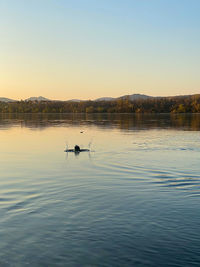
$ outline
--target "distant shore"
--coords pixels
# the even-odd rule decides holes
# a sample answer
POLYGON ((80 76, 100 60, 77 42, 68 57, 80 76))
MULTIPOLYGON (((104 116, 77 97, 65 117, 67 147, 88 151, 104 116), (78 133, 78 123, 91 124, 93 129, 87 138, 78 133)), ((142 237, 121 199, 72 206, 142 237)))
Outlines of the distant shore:
POLYGON ((0 101, 0 113, 200 113, 200 94, 196 95, 185 96, 163 97, 148 97, 150 98, 132 100, 129 96, 115 100, 111 100, 93 101, 90 100, 86 101, 36 101, 38 100, 30 101, 26 101, 6 102, 0 101))

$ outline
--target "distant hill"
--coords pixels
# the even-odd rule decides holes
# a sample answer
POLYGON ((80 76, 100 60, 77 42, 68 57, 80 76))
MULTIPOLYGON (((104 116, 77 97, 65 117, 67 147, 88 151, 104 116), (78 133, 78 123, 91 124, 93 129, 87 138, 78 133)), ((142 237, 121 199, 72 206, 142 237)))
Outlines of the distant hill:
MULTIPOLYGON (((168 96, 150 96, 142 94, 132 94, 130 95, 124 95, 119 97, 113 98, 115 97, 103 97, 92 100, 87 99, 85 100, 76 99, 62 100, 54 100, 46 98, 42 96, 35 97, 31 97, 24 100, 25 101, 38 101, 38 102, 42 101, 61 102, 78 102, 76 103, 83 102, 91 101, 94 102, 107 102, 119 100, 127 99, 130 101, 141 100, 164 99, 184 98, 188 98, 196 96, 200 97, 200 94, 190 95, 186 95, 168 96)), ((0 102, 4 102, 6 103, 13 102, 17 102, 20 100, 15 100, 3 97, 0 97, 0 102)))
POLYGON ((132 100, 147 99, 152 97, 147 95, 141 94, 133 94, 131 95, 126 95, 119 97, 115 98, 111 97, 103 97, 93 100, 96 101, 116 101, 114 100, 129 98, 129 100, 133 101, 132 100))
POLYGON ((112 97, 100 97, 102 98, 98 98, 93 101, 112 101, 116 99, 112 97))
POLYGON ((31 97, 27 99, 24 100, 26 101, 52 101, 44 97, 40 96, 38 97, 31 97))
POLYGON ((150 96, 142 94, 134 94, 130 95, 126 95, 121 97, 119 97, 119 99, 123 99, 128 97, 129 99, 129 100, 133 101, 134 100, 140 100, 152 98, 152 96, 150 96))
POLYGON ((0 102, 15 102, 17 101, 12 99, 1 97, 0 97, 0 102))

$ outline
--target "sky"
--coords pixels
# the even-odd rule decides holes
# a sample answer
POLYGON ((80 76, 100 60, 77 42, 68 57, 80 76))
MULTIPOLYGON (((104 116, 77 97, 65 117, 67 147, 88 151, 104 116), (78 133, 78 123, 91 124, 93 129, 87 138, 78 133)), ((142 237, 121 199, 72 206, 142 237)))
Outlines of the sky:
POLYGON ((0 0, 0 97, 8 97, 14 99, 23 99, 33 96, 41 95, 48 98, 64 100, 71 99, 92 99, 108 96, 116 97, 121 95, 138 93, 156 96, 180 95, 200 93, 200 14, 200 0, 16 0, 0 0))

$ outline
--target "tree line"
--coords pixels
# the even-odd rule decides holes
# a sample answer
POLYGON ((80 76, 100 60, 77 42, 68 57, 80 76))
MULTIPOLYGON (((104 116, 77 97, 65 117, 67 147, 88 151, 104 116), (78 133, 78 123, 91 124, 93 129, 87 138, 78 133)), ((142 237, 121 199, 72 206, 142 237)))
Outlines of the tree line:
POLYGON ((70 101, 21 101, 5 103, 6 102, 0 102, 0 113, 200 113, 200 94, 196 95, 185 96, 167 97, 151 97, 147 99, 130 100, 129 96, 125 98, 120 98, 116 100, 112 101, 76 101, 78 102, 70 101))

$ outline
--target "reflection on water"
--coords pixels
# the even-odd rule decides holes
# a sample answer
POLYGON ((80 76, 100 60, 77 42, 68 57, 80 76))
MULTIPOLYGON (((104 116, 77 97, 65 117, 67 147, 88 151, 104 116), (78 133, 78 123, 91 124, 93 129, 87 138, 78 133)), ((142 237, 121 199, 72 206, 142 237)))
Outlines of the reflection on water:
POLYGON ((118 128, 124 130, 136 130, 158 128, 171 128, 183 130, 191 130, 196 131, 200 130, 200 114, 0 114, 0 127, 5 129, 11 127, 15 126, 28 127, 33 129, 38 128, 42 129, 48 127, 54 126, 87 125, 95 125, 101 127, 113 127, 118 128))
POLYGON ((200 190, 200 138, 198 130, 200 129, 200 114, 187 115, 109 114, 39 114, 7 115, 3 114, 0 118, 0 253, 0 266, 199 266, 200 260, 200 214, 199 210, 200 190), (76 143, 82 148, 90 148, 91 151, 77 154, 64 152, 66 146, 72 149, 76 143))

